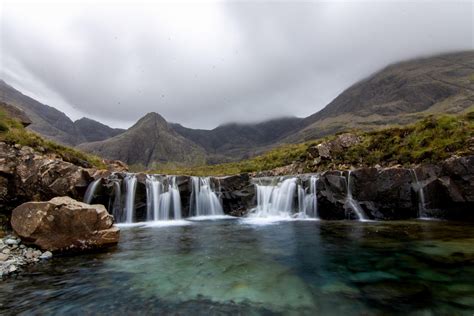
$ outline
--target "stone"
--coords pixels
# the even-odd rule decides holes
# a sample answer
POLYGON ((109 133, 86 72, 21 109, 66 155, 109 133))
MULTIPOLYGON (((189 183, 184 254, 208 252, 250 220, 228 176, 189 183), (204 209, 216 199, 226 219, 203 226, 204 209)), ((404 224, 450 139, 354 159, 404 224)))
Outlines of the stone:
POLYGON ((3 254, 10 254, 11 250, 8 248, 4 248, 2 251, 3 254))
POLYGON ((56 197, 47 202, 29 202, 21 205, 14 209, 12 213, 11 224, 13 229, 20 238, 26 243, 33 244, 44 250, 53 252, 70 251, 78 251, 111 246, 118 243, 120 230, 115 226, 113 226, 113 218, 107 211, 103 205, 89 205, 75 200, 69 197, 56 197), (53 216, 53 220, 47 220, 53 216))
POLYGON ((6 261, 9 257, 9 255, 8 254, 0 253, 0 261, 6 261))
POLYGON ((39 258, 39 259, 45 260, 48 260, 52 258, 53 254, 49 251, 44 252, 39 258))
POLYGON ((19 241, 15 239, 11 238, 10 238, 6 240, 5 239, 5 244, 10 245, 18 245, 19 243, 19 241))
POLYGON ((14 265, 10 265, 9 269, 8 270, 9 273, 13 273, 13 272, 17 271, 18 268, 14 265))

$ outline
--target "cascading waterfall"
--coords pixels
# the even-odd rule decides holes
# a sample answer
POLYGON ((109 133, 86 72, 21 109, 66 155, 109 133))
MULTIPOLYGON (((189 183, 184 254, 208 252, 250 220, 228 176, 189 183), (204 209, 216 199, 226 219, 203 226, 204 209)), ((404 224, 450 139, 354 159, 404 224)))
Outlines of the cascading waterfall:
POLYGON ((318 218, 317 190, 317 183, 319 179, 317 176, 311 176, 309 180, 310 184, 309 188, 305 189, 302 185, 298 185, 298 200, 299 212, 298 217, 307 218, 318 218))
POLYGON ((83 202, 89 204, 91 203, 93 199, 99 185, 101 181, 100 177, 99 179, 95 180, 89 184, 89 185, 84 196, 83 202))
POLYGON ((112 215, 113 215, 116 222, 123 222, 124 220, 122 214, 123 214, 122 209, 121 202, 122 198, 121 191, 121 185, 120 180, 117 179, 113 181, 113 196, 114 196, 111 209, 112 209, 112 215))
POLYGON ((257 217, 270 217, 275 216, 290 217, 293 211, 294 198, 297 185, 296 184, 297 178, 289 178, 279 182, 275 185, 266 185, 256 184, 257 198, 257 206, 253 211, 252 216, 257 217))
POLYGON ((357 201, 353 198, 352 194, 351 185, 351 171, 348 172, 347 183, 347 190, 346 203, 350 209, 351 208, 354 211, 359 221, 363 221, 367 220, 367 218, 364 211, 357 201))
POLYGON ((411 169, 416 186, 416 190, 418 194, 418 217, 421 218, 426 218, 426 205, 423 187, 419 181, 415 170, 411 169))
POLYGON ((192 191, 190 201, 190 208, 192 216, 209 216, 224 215, 223 209, 220 201, 217 195, 212 188, 211 183, 211 179, 208 177, 192 177, 192 191))
POLYGON ((135 196, 137 183, 137 179, 135 175, 133 174, 127 174, 124 179, 125 187, 125 205, 124 209, 125 217, 125 223, 132 223, 134 222, 135 210, 135 196))
POLYGON ((147 197, 147 221, 166 220, 174 219, 177 220, 182 218, 182 212, 181 199, 179 190, 176 179, 174 176, 163 178, 153 175, 147 175, 146 183, 147 197))

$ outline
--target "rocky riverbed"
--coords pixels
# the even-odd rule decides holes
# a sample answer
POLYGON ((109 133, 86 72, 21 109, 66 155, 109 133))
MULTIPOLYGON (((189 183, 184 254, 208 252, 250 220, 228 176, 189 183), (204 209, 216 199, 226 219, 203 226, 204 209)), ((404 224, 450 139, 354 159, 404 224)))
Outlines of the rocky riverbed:
POLYGON ((41 250, 30 247, 23 244, 20 239, 11 235, 5 237, 0 239, 0 281, 5 276, 20 272, 23 266, 40 262, 41 261, 51 259, 53 255, 50 251, 41 252, 41 250))

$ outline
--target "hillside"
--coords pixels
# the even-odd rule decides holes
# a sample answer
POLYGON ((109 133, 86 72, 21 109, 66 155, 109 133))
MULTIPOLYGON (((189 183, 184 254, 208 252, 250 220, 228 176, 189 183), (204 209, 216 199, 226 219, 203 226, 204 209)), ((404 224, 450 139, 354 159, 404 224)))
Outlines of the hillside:
POLYGON ((34 132, 25 127, 30 125, 31 121, 27 115, 22 111, 8 104, 0 103, 0 142, 4 142, 12 146, 27 146, 45 155, 49 155, 50 158, 56 158, 58 157, 64 161, 87 168, 95 167, 105 169, 107 166, 100 158, 60 144, 45 139, 34 132))
POLYGON ((113 129, 98 122, 86 118, 73 122, 62 112, 33 100, 0 81, 0 101, 12 104, 25 111, 32 123, 28 128, 35 131, 48 138, 64 144, 80 145, 81 149, 98 154, 106 158, 123 160, 127 163, 150 167, 155 163, 161 165, 177 165, 202 163, 213 164, 232 162, 257 156, 282 144, 299 143, 346 131, 357 129, 368 131, 396 125, 406 125, 432 114, 458 114, 465 113, 473 109, 474 99, 474 51, 416 59, 394 64, 387 67, 346 89, 322 110, 303 119, 294 117, 276 119, 254 124, 231 123, 219 126, 211 130, 193 129, 177 124, 167 123, 159 114, 150 114, 144 117, 128 130, 113 129))
POLYGON ((234 123, 222 125, 212 130, 203 130, 186 128, 178 124, 171 124, 172 128, 180 134, 205 148, 208 153, 213 155, 214 160, 232 160, 246 158, 254 155, 260 147, 274 143, 298 127, 302 119, 294 117, 289 118, 280 118, 253 124, 244 124, 234 123))
POLYGON ((282 142, 298 142, 316 138, 352 128, 371 129, 392 124, 407 124, 429 114, 446 113, 452 114, 465 112, 474 105, 474 51, 448 54, 414 60, 393 64, 348 88, 337 97, 322 110, 304 119, 301 129, 288 136, 282 142))
POLYGON ((117 159, 132 165, 150 166, 154 164, 166 163, 170 161, 180 164, 201 164, 205 162, 206 151, 198 145, 180 135, 172 129, 163 117, 156 113, 149 113, 138 121, 138 122, 125 132, 107 140, 83 144, 79 145, 78 148, 85 151, 90 152, 109 159, 117 159))
POLYGON ((86 142, 102 140, 112 137, 124 131, 120 129, 113 129, 99 122, 90 119, 84 118, 74 122, 64 113, 50 106, 41 103, 15 89, 2 80, 0 80, 0 101, 14 106, 24 111, 32 122, 28 128, 51 140, 67 145, 75 145, 86 142))
POLYGON ((465 156, 474 155, 474 111, 463 115, 447 115, 429 116, 412 124, 406 126, 385 128, 368 132, 360 131, 329 136, 303 143, 282 145, 253 158, 236 162, 222 164, 175 168, 161 168, 151 171, 156 173, 204 176, 208 175, 223 176, 244 173, 261 173, 273 175, 280 175, 313 172, 320 172, 333 169, 344 170, 353 167, 371 167, 378 165, 383 167, 404 166, 412 166, 422 163, 436 163, 444 160, 454 155, 465 156))
POLYGON ((80 119, 75 121, 74 124, 78 132, 83 136, 84 142, 91 142, 104 140, 115 136, 124 132, 126 129, 112 128, 97 121, 84 117, 80 119))

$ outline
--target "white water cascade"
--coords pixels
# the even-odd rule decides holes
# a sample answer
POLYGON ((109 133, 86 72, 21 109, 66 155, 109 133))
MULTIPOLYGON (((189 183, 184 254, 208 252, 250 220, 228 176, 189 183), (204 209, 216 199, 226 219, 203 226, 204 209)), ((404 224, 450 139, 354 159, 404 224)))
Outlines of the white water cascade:
POLYGON ((348 172, 347 183, 347 190, 346 203, 349 208, 353 210, 357 217, 359 221, 365 221, 368 219, 367 218, 364 211, 357 201, 353 198, 352 194, 351 185, 351 171, 348 172))
POLYGON ((173 176, 164 178, 154 175, 147 175, 146 183, 147 199, 147 221, 168 220, 173 219, 177 220, 182 218, 182 210, 180 192, 177 184, 176 177, 173 176))
POLYGON ((293 210, 295 193, 297 185, 296 184, 297 178, 288 178, 275 184, 267 185, 256 184, 257 202, 257 206, 253 211, 251 216, 256 217, 291 217, 293 210))
POLYGON ((416 186, 416 190, 418 194, 418 217, 421 218, 427 218, 426 215, 426 205, 424 192, 423 187, 419 181, 415 170, 411 169, 416 186))
POLYGON ((109 204, 109 209, 112 209, 112 214, 114 217, 115 222, 123 222, 124 220, 122 217, 122 212, 121 201, 122 197, 121 192, 121 185, 120 180, 117 179, 113 181, 113 202, 111 201, 108 203, 112 202, 111 208, 109 204))
POLYGON ((135 212, 135 196, 137 183, 137 179, 135 175, 133 174, 127 174, 124 179, 125 187, 125 205, 124 209, 125 219, 125 223, 132 223, 134 222, 135 212))
POLYGON ((89 184, 89 185, 84 196, 83 202, 89 204, 91 203, 94 197, 94 195, 101 181, 100 177, 99 179, 95 180, 89 184))
POLYGON ((190 211, 193 216, 211 216, 224 215, 223 209, 220 201, 217 195, 212 188, 211 183, 211 179, 208 177, 192 177, 192 191, 190 201, 190 211))
POLYGON ((298 217, 303 218, 318 218, 318 213, 317 190, 317 183, 319 179, 318 176, 311 176, 309 180, 310 184, 308 188, 304 189, 303 185, 298 185, 298 200, 299 212, 298 217))

